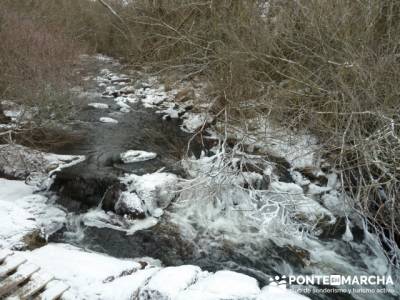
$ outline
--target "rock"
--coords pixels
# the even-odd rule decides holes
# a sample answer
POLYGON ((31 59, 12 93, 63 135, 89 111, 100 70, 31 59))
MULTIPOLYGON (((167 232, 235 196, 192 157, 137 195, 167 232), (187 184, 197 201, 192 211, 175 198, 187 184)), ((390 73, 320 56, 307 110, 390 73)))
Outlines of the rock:
POLYGON ((133 94, 135 91, 135 87, 133 86, 126 86, 122 88, 117 92, 120 94, 133 94))
POLYGON ((151 277, 149 281, 145 287, 141 289, 138 298, 140 300, 155 299, 162 300, 166 300, 175 299, 181 292, 185 290, 197 281, 199 274, 203 272, 201 270, 198 266, 186 265, 175 267, 168 267, 161 270, 151 277))
POLYGON ((178 102, 184 102, 189 100, 194 99, 195 95, 193 88, 186 88, 178 92, 175 96, 175 101, 178 102))
POLYGON ((11 122, 11 118, 6 116, 3 111, 1 104, 0 106, 0 124, 6 124, 11 122))
MULTIPOLYGON (((149 256, 160 260, 166 265, 180 265, 185 263, 185 258, 193 257, 195 250, 193 243, 182 238, 179 229, 176 225, 169 223, 160 223, 148 229, 139 230, 129 236, 124 231, 118 231, 108 228, 101 228, 90 226, 86 228, 83 243, 94 246, 94 250, 101 250, 112 256, 128 258, 147 257, 149 256)), ((54 235, 53 241, 62 241, 62 236, 54 235)))
POLYGON ((48 243, 40 230, 36 230, 34 231, 29 233, 24 236, 22 240, 26 246, 25 248, 24 246, 24 250, 29 250, 31 251, 38 248, 45 246, 48 243))
POLYGON ((153 173, 140 176, 132 174, 126 176, 120 179, 125 186, 128 191, 135 191, 139 198, 145 203, 146 209, 152 216, 153 211, 159 208, 163 209, 167 207, 171 202, 175 198, 176 194, 178 178, 175 174, 169 173, 153 173))
POLYGON ((106 104, 102 103, 89 103, 88 106, 93 108, 102 109, 107 109, 110 107, 106 104))
POLYGON ((112 118, 108 117, 102 117, 98 120, 103 123, 108 123, 117 124, 118 122, 118 121, 112 118))
POLYGON ((51 190, 56 191, 60 197, 59 200, 62 200, 61 204, 67 203, 71 200, 81 203, 83 208, 93 207, 99 205, 101 200, 103 201, 102 207, 107 210, 114 210, 115 203, 119 198, 122 187, 117 177, 112 175, 107 172, 98 172, 97 170, 91 169, 90 162, 84 162, 84 163, 67 168, 58 173, 51 187, 51 190))
POLYGON ((136 193, 132 192, 122 192, 120 196, 120 197, 115 205, 115 212, 118 214, 122 215, 126 215, 131 219, 144 219, 146 216, 145 210, 143 206, 142 200, 138 197, 136 193))
POLYGON ((30 176, 45 179, 49 173, 62 166, 73 163, 75 161, 77 162, 84 158, 79 156, 61 155, 57 155, 34 150, 24 146, 16 144, 5 144, 0 146, 0 176, 11 179, 21 179, 25 180, 30 176))
POLYGON ((153 159, 157 157, 157 154, 153 152, 149 152, 137 150, 128 150, 120 155, 122 162, 126 163, 130 163, 139 162, 145 161, 153 159))
POLYGON ((246 275, 230 271, 219 271, 200 280, 180 294, 176 299, 178 300, 193 299, 227 299, 248 300, 255 299, 260 292, 257 280, 246 275))

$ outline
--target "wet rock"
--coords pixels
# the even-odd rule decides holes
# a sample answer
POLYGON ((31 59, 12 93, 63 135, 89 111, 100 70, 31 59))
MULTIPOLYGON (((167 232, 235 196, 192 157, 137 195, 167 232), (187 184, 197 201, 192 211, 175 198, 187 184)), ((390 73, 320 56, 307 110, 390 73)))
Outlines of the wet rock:
POLYGON ((319 183, 319 185, 326 186, 328 183, 328 179, 325 175, 321 174, 318 174, 317 170, 311 167, 308 167, 304 168, 297 168, 294 170, 299 172, 308 179, 312 182, 317 183, 319 183))
POLYGON ((51 188, 51 190, 56 191, 62 200, 61 204, 65 201, 73 200, 82 203, 84 207, 91 207, 98 206, 102 200, 103 204, 102 207, 107 210, 113 210, 116 202, 119 198, 119 193, 122 189, 120 182, 116 176, 96 172, 96 171, 88 167, 87 163, 82 163, 69 168, 64 169, 59 173, 57 175, 51 188))
POLYGON ((293 183, 294 181, 289 171, 291 167, 290 163, 284 158, 272 155, 273 154, 267 154, 266 159, 274 164, 274 173, 279 177, 279 181, 289 183, 293 183))
POLYGON ((302 268, 309 265, 310 263, 310 253, 306 250, 294 245, 291 245, 279 246, 272 241, 270 242, 273 246, 274 251, 279 255, 280 255, 283 261, 288 263, 291 265, 296 266, 302 268))
POLYGON ((322 231, 320 235, 319 236, 320 239, 341 239, 341 238, 346 231, 346 218, 344 217, 338 217, 337 216, 335 224, 331 224, 327 222, 322 222, 322 221, 317 225, 320 230, 322 231))
POLYGON ((22 240, 26 246, 24 248, 19 250, 29 250, 31 251, 38 248, 45 246, 47 243, 47 242, 43 234, 40 230, 36 230, 32 232, 31 232, 24 236, 22 240))
POLYGON ((11 122, 11 118, 6 116, 3 111, 1 104, 0 105, 0 124, 6 124, 11 122))
MULTIPOLYGON (((117 231, 107 228, 87 227, 85 230, 85 236, 82 242, 92 249, 118 257, 128 257, 132 258, 149 256, 160 260, 167 265, 179 265, 184 264, 185 260, 194 256, 195 250, 193 243, 182 238, 178 228, 172 224, 161 223, 149 229, 140 230, 129 236, 124 232, 117 231)), ((54 235, 53 239, 62 238, 60 235, 54 235)))

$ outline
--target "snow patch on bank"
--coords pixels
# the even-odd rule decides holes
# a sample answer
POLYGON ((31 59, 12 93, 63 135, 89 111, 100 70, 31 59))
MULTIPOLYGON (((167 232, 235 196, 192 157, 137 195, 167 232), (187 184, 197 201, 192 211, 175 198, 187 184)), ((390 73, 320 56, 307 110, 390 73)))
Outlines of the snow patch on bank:
POLYGON ((25 246, 23 240, 24 236, 35 231, 38 231, 45 235, 52 233, 61 228, 66 219, 66 213, 55 205, 44 196, 35 193, 35 187, 27 185, 25 182, 13 180, 0 179, 0 248, 20 248, 25 246))

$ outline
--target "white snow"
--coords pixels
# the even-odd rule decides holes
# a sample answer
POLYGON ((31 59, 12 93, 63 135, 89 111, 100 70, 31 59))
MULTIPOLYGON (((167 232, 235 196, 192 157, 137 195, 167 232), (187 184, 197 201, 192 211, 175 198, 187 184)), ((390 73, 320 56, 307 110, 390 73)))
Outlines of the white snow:
POLYGON ((189 299, 250 299, 254 299, 260 292, 257 280, 246 275, 230 271, 227 271, 219 271, 197 282, 182 293, 176 298, 180 300, 189 299))
POLYGON ((117 124, 118 122, 117 120, 109 117, 102 117, 98 120, 100 120, 100 122, 104 123, 108 123, 117 124))
POLYGON ((201 113, 197 113, 187 112, 183 115, 183 122, 181 126, 181 129, 186 132, 191 133, 195 132, 198 129, 208 123, 211 123, 213 119, 212 118, 211 116, 205 113, 199 114, 201 113))
POLYGON ((129 163, 140 162, 149 160, 153 159, 157 157, 157 154, 153 152, 149 152, 138 150, 129 150, 125 152, 120 154, 121 160, 125 163, 129 163))
POLYGON ((89 103, 88 106, 99 109, 108 109, 109 107, 109 105, 104 103, 89 103))
POLYGON ((186 265, 175 267, 168 267, 161 270, 153 276, 147 284, 141 291, 139 295, 139 300, 152 299, 175 299, 178 294, 182 291, 186 289, 196 281, 199 275, 202 271, 198 266, 186 265))
POLYGON ((265 287, 261 290, 261 292, 256 299, 257 300, 276 300, 274 299, 281 300, 305 300, 309 299, 309 298, 302 295, 296 293, 288 289, 283 289, 282 287, 270 285, 265 287))
POLYGON ((42 195, 34 194, 35 188, 26 184, 22 181, 9 180, 0 178, 0 248, 6 247, 10 248, 15 247, 20 247, 25 244, 21 241, 25 235, 34 231, 38 230, 46 234, 52 233, 61 227, 66 218, 66 213, 49 202, 47 198, 42 195))
POLYGON ((63 296, 66 300, 73 299, 99 299, 105 300, 130 299, 141 285, 153 274, 159 269, 157 268, 150 268, 146 270, 138 270, 141 268, 140 264, 132 260, 117 259, 112 257, 96 253, 91 253, 70 245, 64 244, 50 244, 30 252, 21 252, 30 262, 40 266, 42 270, 54 275, 56 279, 61 280, 70 286, 70 290, 67 294, 63 296), (123 271, 132 271, 134 272, 130 275, 123 275, 123 271))

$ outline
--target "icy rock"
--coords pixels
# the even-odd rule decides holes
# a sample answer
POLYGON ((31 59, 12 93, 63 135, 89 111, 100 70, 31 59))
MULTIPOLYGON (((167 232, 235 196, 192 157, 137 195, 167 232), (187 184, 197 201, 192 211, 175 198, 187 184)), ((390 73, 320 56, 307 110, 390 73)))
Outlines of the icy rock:
POLYGON ((0 173, 8 177, 20 179, 26 179, 34 174, 37 177, 47 178, 47 175, 51 172, 57 171, 59 168, 69 166, 73 164, 78 163, 84 159, 84 156, 58 155, 37 151, 21 145, 15 144, 7 144, 3 145, 0 145, 0 173))
POLYGON ((131 94, 135 92, 135 87, 133 86, 126 86, 122 88, 118 91, 121 94, 131 94))
POLYGON ((205 124, 211 123, 213 120, 213 118, 207 114, 203 113, 204 114, 198 114, 190 112, 186 112, 183 116, 183 122, 181 126, 181 129, 186 132, 190 133, 194 132, 205 124))
POLYGON ((127 102, 127 98, 125 97, 118 97, 114 99, 117 105, 118 106, 120 107, 120 111, 123 112, 129 112, 131 108, 126 102, 127 102))
POLYGON ((183 292, 176 298, 177 300, 192 299, 235 299, 246 300, 255 299, 260 292, 257 280, 246 275, 230 271, 219 271, 198 281, 183 292))
POLYGON ((120 154, 120 155, 122 162, 126 163, 130 163, 139 162, 150 160, 156 158, 157 154, 156 153, 143 151, 137 150, 129 150, 125 152, 120 154))
POLYGON ((118 92, 114 86, 107 86, 104 92, 103 93, 104 96, 112 96, 116 94, 118 94, 118 92))
POLYGON ((303 190, 299 185, 292 183, 288 183, 277 181, 273 182, 272 182, 270 186, 273 191, 278 192, 290 194, 299 194, 299 195, 303 194, 303 190))
POLYGON ((88 106, 91 107, 99 109, 107 109, 110 107, 106 104, 102 103, 89 103, 88 106))
POLYGON ((145 287, 140 291, 139 296, 139 300, 152 299, 164 300, 175 299, 178 294, 182 291, 186 289, 196 281, 198 276, 202 271, 198 266, 186 265, 175 267, 168 267, 163 269, 158 272, 153 276, 145 287))
POLYGON ((144 201, 147 209, 152 216, 154 211, 158 208, 166 208, 176 196, 176 192, 177 188, 178 178, 175 174, 167 173, 153 173, 151 174, 147 174, 140 176, 133 174, 128 175, 120 179, 127 187, 128 191, 135 191, 140 199, 144 201))
POLYGON ((137 218, 142 219, 146 217, 142 202, 135 192, 122 192, 119 198, 119 199, 115 205, 115 209, 116 213, 122 215, 126 215, 133 219, 133 218, 137 218))
POLYGON ((108 123, 117 124, 118 122, 117 120, 109 117, 102 117, 98 120, 100 120, 100 122, 104 123, 108 123))
POLYGON ((146 107, 152 108, 153 107, 159 105, 167 99, 167 94, 161 89, 147 89, 145 90, 140 90, 139 89, 138 94, 144 96, 142 100, 143 105, 146 107))
POLYGON ((314 195, 318 195, 323 194, 330 191, 331 189, 331 187, 322 187, 318 185, 311 183, 308 187, 308 194, 314 195))

